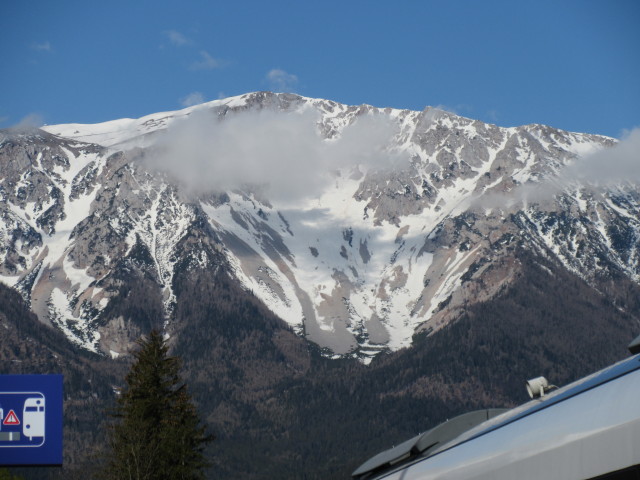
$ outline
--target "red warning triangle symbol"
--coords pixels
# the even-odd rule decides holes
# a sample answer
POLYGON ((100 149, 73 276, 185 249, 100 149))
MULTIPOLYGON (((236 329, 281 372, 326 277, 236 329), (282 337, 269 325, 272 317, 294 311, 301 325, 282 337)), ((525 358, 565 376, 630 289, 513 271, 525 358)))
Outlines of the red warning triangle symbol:
POLYGON ((13 409, 9 411, 3 422, 4 425, 18 425, 21 423, 20 422, 18 418, 13 409))

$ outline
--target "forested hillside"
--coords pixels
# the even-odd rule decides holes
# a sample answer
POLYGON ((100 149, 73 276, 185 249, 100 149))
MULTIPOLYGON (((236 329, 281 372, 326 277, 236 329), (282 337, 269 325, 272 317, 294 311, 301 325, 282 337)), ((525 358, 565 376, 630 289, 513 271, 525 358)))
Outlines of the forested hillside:
MULTIPOLYGON (((626 345, 640 331, 637 287, 631 283, 610 295, 599 294, 582 280, 522 250, 515 258, 523 267, 517 279, 492 301, 472 306, 459 319, 434 335, 418 334, 411 348, 379 356, 368 367, 355 360, 327 360, 314 346, 298 336, 220 270, 214 283, 187 272, 176 281, 178 296, 176 319, 171 339, 172 353, 183 358, 182 372, 204 421, 217 438, 207 452, 213 463, 209 478, 271 479, 276 478, 348 478, 350 472, 370 456, 459 413, 477 408, 512 406, 527 400, 524 380, 543 374, 555 385, 564 384, 626 356, 626 345), (611 308, 615 301, 625 308, 611 308)), ((61 469, 19 472, 30 477, 44 475, 82 478, 99 470, 108 410, 114 405, 114 387, 121 385, 130 360, 105 358, 73 347, 60 333, 38 322, 15 292, 0 286, 0 358, 5 373, 63 373, 65 377, 65 467, 61 469)), ((154 311, 153 302, 147 302, 144 289, 129 291, 117 314, 144 317, 141 307, 154 311)))

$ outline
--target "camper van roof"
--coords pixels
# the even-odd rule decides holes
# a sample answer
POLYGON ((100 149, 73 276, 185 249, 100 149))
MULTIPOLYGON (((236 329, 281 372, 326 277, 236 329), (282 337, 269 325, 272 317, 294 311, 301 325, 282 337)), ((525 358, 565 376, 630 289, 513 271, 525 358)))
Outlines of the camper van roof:
POLYGON ((483 420, 474 422, 466 421, 464 417, 469 416, 467 420, 481 418, 483 410, 471 412, 444 423, 425 433, 373 457, 359 467, 352 475, 356 479, 372 478, 378 473, 386 472, 439 454, 467 442, 471 441, 542 410, 549 408, 578 395, 640 369, 640 355, 636 355, 554 391, 544 397, 536 399, 510 410, 502 410, 502 414, 487 416, 483 420), (432 440, 439 440, 434 443, 428 444, 432 440), (438 432, 444 433, 438 438, 438 432), (467 428, 460 428, 466 424, 467 428))

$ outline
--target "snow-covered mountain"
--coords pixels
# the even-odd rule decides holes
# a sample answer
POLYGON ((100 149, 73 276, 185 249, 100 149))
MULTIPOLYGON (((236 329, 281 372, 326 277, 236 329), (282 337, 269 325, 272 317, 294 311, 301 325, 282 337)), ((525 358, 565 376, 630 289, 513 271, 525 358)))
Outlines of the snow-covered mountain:
POLYGON ((226 271, 297 332, 324 348, 327 355, 354 355, 366 361, 385 349, 396 350, 410 345, 416 331, 435 331, 458 317, 467 305, 493 298, 519 274, 515 248, 526 248, 579 275, 597 289, 602 280, 618 274, 640 284, 640 193, 636 185, 626 182, 604 188, 582 183, 567 173, 593 152, 615 147, 616 141, 607 137, 567 132, 536 124, 505 129, 432 108, 416 111, 346 105, 288 94, 257 92, 176 111, 91 125, 55 125, 32 131, 1 131, 0 280, 20 291, 40 319, 62 329, 71 340, 91 350, 119 355, 136 335, 127 319, 115 315, 113 302, 134 269, 161 290, 167 329, 170 333, 176 301, 174 282, 177 270, 226 271), (304 127, 311 118, 313 135, 304 127))

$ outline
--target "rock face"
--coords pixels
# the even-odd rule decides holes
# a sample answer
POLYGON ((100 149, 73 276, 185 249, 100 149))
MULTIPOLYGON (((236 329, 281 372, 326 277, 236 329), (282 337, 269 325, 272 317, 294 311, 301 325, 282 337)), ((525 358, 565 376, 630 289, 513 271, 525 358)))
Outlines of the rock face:
MULTIPOLYGON (((79 345, 116 356, 127 351, 132 340, 154 322, 146 313, 135 319, 118 314, 133 288, 145 293, 169 333, 175 331, 176 275, 190 272, 211 280, 223 270, 301 335, 318 344, 328 356, 356 356, 366 362, 380 352, 409 346, 416 331, 435 331, 461 316, 470 306, 493 297, 512 282, 521 268, 514 249, 523 247, 556 267, 569 270, 600 290, 620 278, 639 284, 640 194, 636 185, 622 184, 604 189, 567 179, 559 183, 553 179, 590 152, 615 146, 615 140, 600 136, 572 133, 538 125, 502 128, 430 108, 421 112, 346 105, 291 95, 260 92, 133 120, 118 120, 95 125, 55 125, 40 130, 0 132, 0 280, 18 290, 42 322, 53 324, 79 345), (303 123, 311 111, 318 141, 310 140, 309 151, 330 146, 342 163, 333 164, 330 180, 310 196, 282 197, 253 184, 222 187, 216 182, 191 183, 180 176, 180 163, 189 164, 192 148, 167 148, 167 144, 190 117, 205 115, 226 126, 230 138, 237 129, 273 119, 258 113, 271 112, 303 123), (357 159, 362 143, 349 143, 353 131, 369 118, 392 127, 392 135, 376 148, 376 162, 357 159), (173 169, 155 168, 170 153, 173 169), (255 123, 235 121, 255 114, 255 123)), ((207 166, 225 151, 217 148, 204 158, 201 171, 215 177, 217 171, 207 166)), ((248 151, 255 165, 274 158, 272 147, 261 159, 260 148, 248 151)), ((292 137, 291 150, 304 157, 304 142, 292 137)))

